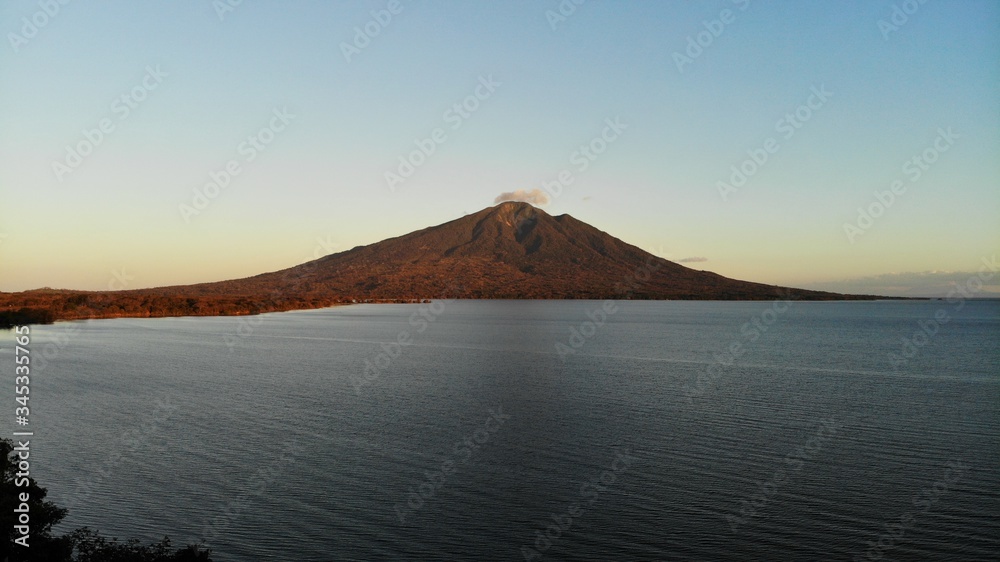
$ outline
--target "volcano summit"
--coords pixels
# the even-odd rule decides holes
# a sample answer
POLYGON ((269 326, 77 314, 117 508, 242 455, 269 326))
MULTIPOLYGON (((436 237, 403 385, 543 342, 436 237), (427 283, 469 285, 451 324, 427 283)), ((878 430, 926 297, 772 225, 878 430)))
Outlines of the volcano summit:
POLYGON ((766 300, 785 298, 809 300, 871 299, 876 298, 781 287, 732 279, 707 271, 698 271, 658 257, 568 215, 553 216, 524 202, 505 202, 449 222, 314 260, 291 268, 242 279, 192 285, 112 292, 95 292, 43 290, 0 294, 0 313, 12 314, 15 309, 47 310, 54 318, 85 318, 135 316, 226 315, 321 307, 341 303, 372 301, 408 301, 437 298, 498 299, 617 299, 766 300))

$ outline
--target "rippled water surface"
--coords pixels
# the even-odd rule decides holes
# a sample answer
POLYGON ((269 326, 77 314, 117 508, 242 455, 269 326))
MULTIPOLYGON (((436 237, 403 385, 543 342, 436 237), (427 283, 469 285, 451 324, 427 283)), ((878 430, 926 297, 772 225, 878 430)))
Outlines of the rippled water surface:
MULTIPOLYGON (((604 312, 600 301, 460 301, 427 305, 363 305, 244 318, 123 319, 65 323, 33 329, 32 471, 56 503, 72 508, 61 531, 88 525, 109 535, 153 540, 167 533, 176 544, 206 540, 218 560, 692 560, 815 559, 996 560, 1000 543, 1000 302, 972 301, 797 303, 617 302, 604 312)), ((13 365, 8 344, 0 360, 13 365)))

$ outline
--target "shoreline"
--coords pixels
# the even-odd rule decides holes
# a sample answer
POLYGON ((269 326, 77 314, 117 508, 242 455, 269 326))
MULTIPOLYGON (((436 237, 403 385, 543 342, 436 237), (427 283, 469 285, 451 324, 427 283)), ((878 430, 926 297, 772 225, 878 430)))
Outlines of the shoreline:
MULTIPOLYGON (((373 299, 355 300, 351 302, 327 302, 313 306, 305 306, 262 308, 255 311, 233 310, 206 311, 200 314, 192 310, 176 313, 134 313, 122 312, 105 314, 71 315, 60 315, 47 308, 23 307, 15 309, 12 305, 0 312, 0 330, 10 330, 19 325, 50 325, 59 322, 69 322, 89 320, 178 318, 235 317, 258 316, 264 314, 315 310, 362 304, 418 304, 431 302, 439 299, 424 298, 426 299, 373 299)), ((616 299, 586 298, 502 298, 498 299, 480 298, 458 298, 449 300, 482 301, 494 300, 520 302, 537 301, 598 301, 602 300, 652 302, 707 302, 724 303, 747 302, 765 302, 781 300, 780 298, 724 299, 616 299)), ((863 302, 929 301, 942 299, 935 297, 893 297, 858 295, 844 295, 848 298, 812 299, 796 299, 796 302, 828 303, 863 302)), ((975 300, 1000 300, 1000 298, 983 298, 975 300)))

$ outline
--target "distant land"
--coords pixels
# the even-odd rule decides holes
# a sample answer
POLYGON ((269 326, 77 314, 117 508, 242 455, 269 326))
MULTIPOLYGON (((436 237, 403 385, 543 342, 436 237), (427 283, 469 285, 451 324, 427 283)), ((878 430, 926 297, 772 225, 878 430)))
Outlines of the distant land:
POLYGON ((641 250, 568 215, 553 216, 525 202, 506 202, 443 224, 327 256, 291 268, 237 280, 124 291, 84 291, 43 289, 0 294, 0 328, 19 323, 46 323, 58 320, 99 318, 238 315, 315 308, 360 302, 416 302, 432 299, 593 299, 694 300, 872 300, 886 297, 850 295, 775 286, 732 279, 710 272, 691 269, 641 250))

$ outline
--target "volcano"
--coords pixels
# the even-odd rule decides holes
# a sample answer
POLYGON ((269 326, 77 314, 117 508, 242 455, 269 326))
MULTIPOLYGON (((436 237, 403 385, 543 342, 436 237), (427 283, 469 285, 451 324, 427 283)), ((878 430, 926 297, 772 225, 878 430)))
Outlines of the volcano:
POLYGON ((505 202, 452 221, 395 238, 337 253, 285 270, 227 282, 198 285, 187 288, 211 294, 251 294, 266 290, 286 290, 293 284, 295 293, 316 297, 336 297, 354 300, 380 300, 448 297, 474 299, 672 299, 735 300, 775 299, 780 295, 803 299, 844 299, 845 295, 780 287, 731 279, 711 272, 694 270, 658 257, 566 214, 556 216, 523 202, 505 202))
POLYGON ((525 202, 505 202, 443 224, 327 256, 291 268, 242 279, 200 284, 113 292, 70 291, 45 289, 18 293, 0 293, 0 325, 16 323, 19 318, 41 323, 55 319, 200 315, 238 315, 274 311, 313 308, 353 302, 407 302, 439 298, 489 299, 592 299, 767 300, 779 299, 822 300, 873 299, 877 297, 848 295, 775 286, 732 279, 711 272, 695 270, 650 254, 566 214, 553 216, 525 202))

